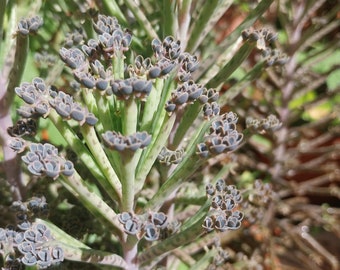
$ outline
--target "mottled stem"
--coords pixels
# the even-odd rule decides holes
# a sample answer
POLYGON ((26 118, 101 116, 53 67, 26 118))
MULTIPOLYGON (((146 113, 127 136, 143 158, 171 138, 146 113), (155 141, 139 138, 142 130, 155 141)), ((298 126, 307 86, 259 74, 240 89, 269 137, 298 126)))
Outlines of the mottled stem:
POLYGON ((135 1, 131 0, 124 0, 125 3, 128 8, 129 8, 140 25, 144 29, 146 33, 150 39, 158 39, 158 36, 150 22, 146 17, 142 10, 135 1))
POLYGON ((4 166, 7 180, 11 187, 10 189, 14 200, 21 200, 25 195, 25 189, 21 180, 21 171, 19 159, 14 151, 10 148, 8 144, 10 137, 7 133, 7 128, 13 125, 10 114, 10 108, 13 102, 14 96, 14 87, 20 83, 21 77, 25 66, 28 44, 28 38, 19 34, 17 35, 16 44, 11 49, 8 54, 2 71, 0 77, 0 142, 1 142, 4 155, 4 166))
POLYGON ((122 170, 123 177, 122 182, 122 203, 121 207, 122 211, 130 212, 133 211, 134 205, 134 195, 135 177, 138 160, 140 156, 139 152, 142 150, 137 150, 136 152, 132 152, 128 150, 122 154, 122 159, 123 163, 122 170))
POLYGON ((74 196, 78 198, 87 209, 96 217, 105 224, 109 225, 109 226, 116 235, 122 239, 122 234, 121 227, 118 221, 117 216, 113 209, 106 204, 95 192, 91 192, 89 188, 85 184, 78 173, 74 172, 72 176, 68 177, 64 177, 60 178, 61 183, 63 184, 65 188, 71 192, 74 196))
POLYGON ((138 270, 139 268, 139 264, 137 260, 138 249, 137 245, 137 241, 136 237, 132 236, 128 236, 125 243, 123 245, 124 259, 128 266, 128 269, 131 270, 138 270))
POLYGON ((115 192, 115 197, 119 203, 122 199, 122 187, 120 182, 116 173, 112 167, 105 153, 99 140, 93 127, 85 125, 81 127, 82 135, 83 135, 87 145, 101 170, 110 186, 115 192))

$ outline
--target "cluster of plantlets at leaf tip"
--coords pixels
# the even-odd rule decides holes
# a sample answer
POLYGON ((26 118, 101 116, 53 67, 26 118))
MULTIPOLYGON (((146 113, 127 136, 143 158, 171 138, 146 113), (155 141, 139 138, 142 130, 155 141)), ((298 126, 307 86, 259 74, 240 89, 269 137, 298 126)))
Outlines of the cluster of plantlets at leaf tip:
POLYGON ((6 228, 0 228, 0 250, 4 260, 4 269, 24 269, 24 265, 29 266, 37 265, 40 269, 44 269, 54 264, 58 264, 64 260, 63 250, 58 244, 53 237, 50 229, 44 224, 35 219, 39 217, 46 218, 49 210, 45 198, 34 197, 24 203, 20 201, 13 202, 11 210, 16 213, 17 221, 17 228, 8 225, 6 228))
POLYGON ((210 209, 211 214, 205 218, 203 226, 207 231, 211 231, 215 229, 222 232, 228 230, 233 230, 237 229, 241 226, 241 222, 243 218, 243 213, 235 209, 242 199, 239 189, 238 191, 235 186, 229 185, 225 185, 224 180, 220 179, 216 182, 215 188, 211 183, 206 186, 206 192, 209 197, 212 196, 211 201, 212 201, 210 209))

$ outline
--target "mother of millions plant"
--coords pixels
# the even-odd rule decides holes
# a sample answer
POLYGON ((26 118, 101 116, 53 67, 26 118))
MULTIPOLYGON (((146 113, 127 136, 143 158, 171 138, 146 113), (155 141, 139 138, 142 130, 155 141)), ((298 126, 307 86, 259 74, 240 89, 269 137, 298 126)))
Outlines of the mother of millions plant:
MULTIPOLYGON (((44 269, 65 260, 90 263, 102 268, 147 269, 162 267, 169 269, 214 269, 228 261, 228 254, 216 242, 216 246, 192 257, 184 251, 188 245, 222 232, 232 235, 240 226, 244 215, 242 211, 242 193, 227 180, 235 164, 233 152, 242 142, 244 135, 237 130, 238 116, 233 112, 222 111, 219 106, 239 92, 230 91, 219 100, 219 88, 253 52, 261 52, 263 57, 239 83, 244 84, 258 77, 269 66, 286 64, 288 58, 275 48, 276 33, 266 28, 255 30, 248 30, 269 8, 274 0, 263 0, 254 5, 242 23, 217 45, 211 33, 220 18, 237 1, 225 0, 199 1, 131 1, 55 1, 38 2, 31 6, 31 14, 23 14, 30 2, 18 4, 2 0, 0 15, 1 30, 0 125, 5 175, 10 186, 13 203, 11 208, 16 214, 16 227, 0 228, 0 247, 5 269, 18 269, 24 265, 44 269), (92 247, 90 238, 77 239, 47 220, 47 203, 44 196, 26 197, 35 192, 28 189, 32 182, 39 183, 46 178, 52 179, 54 183, 40 185, 63 199, 53 206, 72 208, 71 204, 86 208, 95 220, 91 225, 98 229, 92 247), (29 46, 41 51, 35 60, 51 66, 42 66, 30 79, 22 81, 29 46), (201 171, 221 155, 228 161, 215 176, 204 175, 201 171), (40 135, 40 126, 54 131, 49 138, 40 135), (29 177, 22 174, 19 155, 29 177), (11 113, 15 108, 18 116, 12 124, 11 113), (60 61, 42 51, 60 55, 60 61), (70 191, 74 198, 65 195, 64 190, 70 191), (69 32, 64 40, 61 29, 69 32), (44 30, 44 23, 51 28, 44 30), (58 46, 63 38, 64 46, 58 46), (63 145, 54 145, 57 140, 63 145)), ((263 125, 273 130, 281 126, 276 118, 269 116, 263 125)), ((256 183, 262 197, 268 187, 256 183)))

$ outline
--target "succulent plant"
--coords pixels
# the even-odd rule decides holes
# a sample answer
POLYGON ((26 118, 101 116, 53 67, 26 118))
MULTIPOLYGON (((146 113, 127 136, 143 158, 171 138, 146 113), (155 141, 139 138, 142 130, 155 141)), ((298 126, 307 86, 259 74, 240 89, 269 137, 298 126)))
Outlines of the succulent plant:
POLYGON ((0 249, 5 269, 21 269, 25 266, 43 269, 60 263, 69 269, 78 268, 76 262, 85 262, 96 268, 150 269, 161 267, 168 269, 249 269, 253 267, 275 267, 279 256, 275 249, 269 259, 265 252, 272 243, 258 236, 269 235, 289 251, 287 244, 271 231, 290 236, 300 248, 302 258, 310 250, 319 256, 320 265, 337 269, 339 262, 312 237, 309 227, 324 228, 337 235, 338 208, 316 208, 320 219, 311 214, 313 207, 303 200, 304 196, 312 200, 313 192, 338 196, 336 168, 338 160, 334 150, 338 121, 336 113, 330 113, 323 119, 310 119, 310 108, 326 98, 331 99, 329 108, 336 108, 338 86, 324 94, 320 89, 336 68, 337 63, 323 73, 313 70, 313 63, 335 50, 336 43, 329 34, 340 26, 335 17, 340 8, 336 3, 305 1, 298 2, 265 0, 241 4, 237 1, 131 1, 95 1, 83 2, 75 0, 64 4, 59 1, 34 4, 26 18, 17 17, 31 3, 6 3, 0 13, 0 47, 0 64, 3 68, 0 76, 0 141, 2 148, 4 177, 9 187, 6 198, 15 217, 15 226, 0 227, 0 249), (312 168, 313 164, 322 166, 324 174, 300 184, 296 179, 299 172, 312 168), (234 11, 241 12, 244 20, 226 34, 218 26, 232 20, 227 14, 234 11), (304 162, 305 153, 310 154, 320 150, 323 156, 304 162), (330 128, 329 134, 315 135, 322 125, 330 128), (33 52, 38 52, 34 58, 36 65, 29 62, 33 52), (302 203, 301 207, 294 204, 294 199, 302 203), (324 162, 330 162, 331 169, 325 167, 324 162), (305 104, 301 96, 310 98, 305 104), (295 237, 301 228, 301 238, 295 237), (304 240, 310 247, 302 246, 304 240))

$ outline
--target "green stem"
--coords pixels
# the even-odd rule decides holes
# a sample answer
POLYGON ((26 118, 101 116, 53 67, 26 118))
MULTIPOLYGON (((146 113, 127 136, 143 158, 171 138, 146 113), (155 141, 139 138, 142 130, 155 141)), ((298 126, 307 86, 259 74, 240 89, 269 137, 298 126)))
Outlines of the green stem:
MULTIPOLYGON (((121 204, 122 211, 131 212, 133 211, 134 203, 134 189, 135 181, 136 169, 142 150, 138 150, 134 152, 127 150, 121 154, 122 160, 122 166, 121 170, 122 174, 122 191, 123 195, 122 200, 122 206, 121 204)), ((123 131, 124 136, 131 135, 136 134, 138 115, 138 107, 136 99, 132 96, 127 100, 125 101, 124 106, 123 131)))
POLYGON ((176 130, 174 138, 171 144, 171 145, 173 149, 177 149, 177 148, 183 139, 185 135, 194 122, 198 115, 201 110, 202 105, 197 101, 195 103, 187 107, 176 130))
POLYGON ((135 133, 136 133, 138 118, 138 106, 137 101, 132 95, 124 104, 124 111, 123 124, 123 135, 131 135, 135 133))
POLYGON ((136 236, 128 235, 126 239, 126 241, 123 245, 123 250, 125 262, 127 263, 128 267, 129 270, 138 270, 139 268, 139 263, 137 258, 138 252, 138 245, 137 247, 138 240, 136 236))
MULTIPOLYGON (((171 94, 173 88, 174 74, 171 74, 169 78, 167 78, 164 84, 160 82, 156 82, 156 90, 159 94, 156 96, 159 100, 158 104, 155 100, 155 105, 159 104, 149 111, 154 111, 155 115, 152 119, 151 127, 148 128, 149 133, 152 135, 152 139, 151 143, 147 149, 143 153, 140 159, 137 170, 137 182, 136 193, 143 187, 145 179, 163 146, 165 146, 166 142, 171 131, 169 128, 171 129, 173 125, 175 120, 175 116, 170 117, 171 121, 169 121, 169 114, 164 110, 165 103, 169 98, 171 94)), ((144 129, 146 126, 146 119, 144 123, 144 129)))
POLYGON ((183 0, 180 5, 179 7, 178 16, 178 38, 181 42, 181 46, 183 50, 185 50, 187 45, 188 39, 189 38, 188 31, 191 19, 191 8, 192 0, 183 0))
POLYGON ((171 193, 183 183, 186 179, 192 175, 199 166, 202 165, 205 159, 199 160, 195 153, 197 149, 197 144, 201 142, 205 133, 210 128, 211 121, 204 121, 198 129, 196 134, 187 146, 187 150, 182 161, 176 168, 166 181, 160 188, 154 196, 146 205, 144 208, 145 209, 157 210, 161 206, 171 193))
POLYGON ((134 152, 127 150, 126 151, 122 153, 122 164, 123 162, 122 171, 123 176, 122 183, 122 204, 121 206, 122 212, 131 212, 133 211, 134 203, 134 193, 135 177, 136 169, 140 155, 140 154, 137 153, 143 151, 139 149, 135 152, 134 152))
POLYGON ((227 39, 222 42, 220 47, 219 48, 219 53, 223 51, 227 48, 233 43, 240 37, 242 31, 252 26, 264 12, 268 11, 268 10, 270 6, 274 1, 275 0, 262 0, 247 16, 245 20, 229 35, 227 39))
POLYGON ((163 14, 162 18, 163 22, 162 24, 163 28, 163 37, 176 35, 178 32, 177 30, 178 26, 176 23, 175 19, 178 11, 176 7, 177 3, 174 1, 163 0, 162 10, 163 14))
POLYGON ((243 91, 247 85, 260 76, 266 66, 265 60, 261 62, 257 63, 238 83, 234 85, 219 97, 218 102, 221 106, 225 105, 226 104, 235 97, 243 91))
POLYGON ((255 46, 255 42, 245 42, 228 63, 221 69, 219 71, 214 77, 210 79, 206 86, 208 88, 213 88, 218 87, 221 83, 225 82, 228 78, 241 64, 249 55, 255 46))
POLYGON ((190 30, 191 30, 191 34, 186 49, 190 52, 192 52, 197 48, 199 39, 203 29, 205 28, 210 18, 218 4, 219 0, 209 0, 211 1, 205 3, 201 9, 200 12, 199 16, 192 26, 190 30))
MULTIPOLYGON (((98 134, 102 134, 108 130, 117 130, 115 126, 114 127, 115 120, 113 116, 112 107, 114 107, 113 102, 113 96, 102 96, 97 90, 94 94, 91 90, 85 88, 83 91, 83 96, 86 104, 90 111, 96 115, 99 120, 95 127, 98 134)), ((105 152, 109 160, 111 165, 119 177, 121 174, 121 160, 119 155, 116 151, 106 150, 105 148, 105 152)))
POLYGON ((202 42, 210 31, 211 31, 214 26, 221 17, 229 8, 233 1, 231 0, 209 0, 211 1, 206 1, 202 9, 201 8, 200 14, 198 18, 193 25, 190 37, 188 41, 187 51, 194 52, 202 42))
POLYGON ((128 265, 122 257, 116 254, 99 250, 90 249, 82 248, 76 248, 63 243, 58 242, 58 246, 60 246, 64 253, 64 259, 72 261, 89 263, 93 264, 104 265, 112 267, 118 267, 124 269, 129 269, 128 265))
POLYGON ((103 108, 103 104, 101 104, 97 105, 97 104, 99 98, 95 98, 92 90, 87 88, 82 88, 81 90, 82 96, 85 102, 87 109, 88 107, 89 112, 93 113, 99 120, 96 124, 96 129, 99 134, 103 133, 105 129, 104 127, 103 120, 104 118, 100 117, 102 116, 102 112, 105 111, 105 108, 103 108))
POLYGON ((203 255, 200 259, 195 262, 195 264, 191 265, 190 266, 189 270, 204 269, 208 269, 211 264, 212 261, 214 257, 218 256, 218 250, 215 248, 213 248, 211 249, 203 255))
POLYGON ((166 118, 168 113, 166 112, 164 108, 166 101, 170 98, 172 90, 174 90, 174 74, 171 74, 169 78, 167 78, 164 84, 165 85, 161 84, 158 86, 162 87, 161 89, 157 89, 157 91, 161 91, 160 101, 159 101, 157 109, 157 112, 153 120, 151 131, 152 136, 158 136, 158 132, 159 133, 165 118, 166 118))
POLYGON ((244 21, 223 41, 219 45, 219 46, 215 48, 213 54, 208 54, 206 58, 202 62, 200 70, 195 73, 197 79, 208 70, 216 63, 218 58, 230 47, 231 47, 241 35, 242 31, 252 26, 261 15, 268 10, 270 6, 274 0, 262 0, 248 15, 244 21))
POLYGON ((113 72, 113 76, 115 80, 120 79, 124 79, 124 59, 125 57, 123 53, 119 51, 116 51, 114 56, 112 60, 113 72))
MULTIPOLYGON (((97 124, 95 125, 95 129, 98 134, 103 134, 107 130, 116 130, 114 127, 114 120, 112 116, 112 112, 111 107, 113 106, 111 102, 112 96, 109 97, 101 95, 97 90, 93 93, 91 89, 84 88, 82 91, 83 97, 85 101, 86 105, 90 112, 97 116, 99 120, 97 124)), ((111 165, 119 178, 120 174, 121 164, 120 158, 117 152, 104 148, 104 151, 111 165)))
POLYGON ((135 192, 136 194, 140 192, 144 185, 147 175, 150 171, 162 148, 165 146, 174 123, 176 117, 174 113, 171 117, 167 116, 164 121, 158 134, 158 136, 153 136, 151 143, 142 156, 139 162, 136 175, 136 185, 135 192))
POLYGON ((107 0, 103 0, 102 2, 103 6, 103 10, 105 10, 111 16, 112 16, 116 17, 119 22, 120 23, 126 25, 127 25, 127 22, 125 17, 119 6, 116 1, 107 0))
POLYGON ((145 14, 136 3, 135 1, 131 0, 124 0, 124 2, 131 11, 141 27, 143 28, 150 39, 158 39, 158 36, 154 29, 154 28, 146 17, 145 14))
POLYGON ((49 228, 51 232, 54 239, 56 239, 56 241, 59 241, 64 243, 68 245, 80 248, 85 248, 90 249, 90 247, 89 247, 79 240, 66 233, 66 232, 55 225, 55 224, 48 220, 45 220, 37 218, 36 217, 35 222, 38 224, 43 224, 49 228))
POLYGON ((77 155, 80 160, 85 164, 92 174, 103 187, 107 192, 110 197, 114 200, 116 200, 118 196, 115 196, 116 192, 108 182, 104 176, 96 162, 95 163, 94 158, 86 147, 69 125, 69 124, 62 119, 53 109, 49 114, 49 118, 53 123, 57 129, 64 138, 70 147, 77 155))
POLYGON ((93 94, 95 95, 94 96, 97 104, 98 110, 98 114, 99 118, 102 122, 104 131, 102 132, 109 130, 114 130, 113 118, 111 114, 111 109, 110 107, 112 106, 111 99, 114 97, 110 96, 104 96, 97 92, 93 94))
POLYGON ((94 127, 86 125, 81 127, 82 135, 83 135, 87 145, 100 168, 102 172, 105 176, 107 181, 113 189, 115 193, 115 197, 119 200, 117 201, 120 202, 122 198, 122 186, 120 182, 116 173, 112 167, 103 149, 101 144, 98 139, 94 127))
POLYGON ((109 225, 111 229, 115 232, 120 239, 122 239, 123 235, 120 224, 118 221, 117 216, 113 209, 108 206, 95 192, 91 192, 81 178, 79 174, 75 171, 72 176, 69 177, 63 176, 59 178, 64 187, 68 190, 99 220, 104 223, 105 226, 109 225))
POLYGON ((157 113, 159 105, 163 87, 164 85, 164 80, 162 79, 157 78, 155 83, 155 87, 152 90, 145 103, 141 125, 141 130, 150 130, 156 113, 157 113))
POLYGON ((20 83, 21 78, 25 68, 26 58, 27 60, 28 46, 28 37, 20 34, 18 34, 17 37, 16 47, 15 50, 14 61, 9 74, 8 76, 7 95, 8 100, 7 100, 10 104, 13 99, 15 86, 19 85, 20 83))

